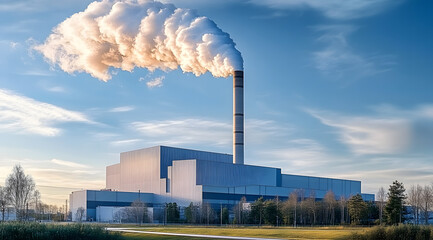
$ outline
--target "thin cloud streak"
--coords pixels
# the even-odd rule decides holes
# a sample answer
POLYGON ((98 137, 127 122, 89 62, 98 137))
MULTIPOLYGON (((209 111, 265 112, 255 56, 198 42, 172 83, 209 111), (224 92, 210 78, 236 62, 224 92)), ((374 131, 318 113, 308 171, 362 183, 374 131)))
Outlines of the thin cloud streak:
POLYGON ((313 169, 321 169, 321 166, 325 166, 332 162, 338 162, 338 157, 331 155, 326 148, 316 141, 312 139, 300 138, 302 139, 293 139, 283 144, 280 144, 272 149, 258 151, 256 154, 262 159, 270 159, 266 161, 266 165, 278 165, 283 168, 283 171, 290 171, 290 173, 314 174, 316 175, 319 173, 313 169))
POLYGON ((325 75, 331 76, 335 79, 354 80, 364 77, 376 75, 388 71, 396 64, 392 56, 380 55, 364 56, 354 51, 350 45, 347 37, 357 30, 357 27, 350 25, 330 25, 326 26, 318 26, 313 29, 321 34, 317 39, 317 41, 326 45, 324 49, 312 53, 314 63, 316 68, 325 75))
POLYGON ((54 123, 72 122, 93 123, 85 115, 79 112, 71 111, 46 103, 37 101, 27 97, 19 95, 11 91, 3 89, 0 89, 0 130, 18 133, 33 134, 45 136, 56 136, 60 134, 61 130, 58 128, 54 127, 54 123))
POLYGON ((110 142, 111 145, 116 146, 123 146, 132 145, 142 142, 142 140, 140 139, 129 139, 127 140, 122 140, 114 141, 110 142))
MULTIPOLYGON (((194 146, 207 145, 227 148, 231 146, 232 142, 232 122, 221 121, 197 118, 187 118, 185 119, 168 120, 160 121, 136 122, 131 123, 132 129, 139 132, 146 140, 150 144, 188 146, 194 146)), ((274 121, 255 119, 248 119, 245 123, 245 128, 248 133, 245 140, 247 144, 260 144, 266 141, 272 141, 291 132, 291 130, 283 126, 278 125, 274 121)))
POLYGON ((58 86, 54 86, 56 87, 51 87, 47 88, 47 91, 58 93, 63 93, 67 91, 62 87, 58 86))
POLYGON ((129 112, 134 110, 136 108, 132 106, 122 106, 120 107, 116 107, 109 110, 109 112, 129 112))
POLYGON ((250 0, 249 2, 253 4, 279 10, 284 9, 294 10, 305 9, 313 9, 319 11, 325 16, 332 19, 342 20, 362 18, 375 15, 391 7, 398 4, 403 1, 397 0, 325 0, 327 1, 319 0, 250 0))
MULTIPOLYGON (((401 110, 388 105, 384 105, 373 108, 377 111, 372 114, 365 116, 354 116, 325 111, 306 109, 305 111, 317 119, 323 124, 331 127, 337 130, 338 140, 349 147, 354 154, 401 154, 412 150, 416 147, 426 147, 425 141, 432 142, 433 134, 433 128, 431 111, 433 111, 433 105, 425 105, 409 110, 401 110)), ((431 151, 427 147, 425 150, 431 151)))
POLYGON ((90 166, 73 162, 69 161, 62 160, 56 159, 52 159, 51 162, 58 165, 63 166, 69 167, 72 168, 90 168, 90 166))

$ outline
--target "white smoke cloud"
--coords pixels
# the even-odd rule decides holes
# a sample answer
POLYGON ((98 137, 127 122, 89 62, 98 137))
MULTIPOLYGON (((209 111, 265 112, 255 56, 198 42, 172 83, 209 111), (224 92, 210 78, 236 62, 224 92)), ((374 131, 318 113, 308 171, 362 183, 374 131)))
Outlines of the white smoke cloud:
POLYGON ((235 70, 243 70, 243 62, 240 52, 235 48, 235 44, 228 34, 224 32, 212 21, 206 17, 198 16, 193 10, 177 8, 173 5, 149 0, 104 0, 100 2, 93 2, 82 12, 76 13, 55 27, 52 34, 47 38, 44 44, 39 45, 34 48, 41 52, 50 63, 59 65, 61 69, 68 73, 81 72, 86 72, 96 78, 107 81, 111 78, 110 67, 131 71, 135 68, 146 68, 150 70, 161 69, 165 71, 177 69, 179 67, 185 72, 191 72, 197 76, 209 71, 214 77, 227 77, 235 70))

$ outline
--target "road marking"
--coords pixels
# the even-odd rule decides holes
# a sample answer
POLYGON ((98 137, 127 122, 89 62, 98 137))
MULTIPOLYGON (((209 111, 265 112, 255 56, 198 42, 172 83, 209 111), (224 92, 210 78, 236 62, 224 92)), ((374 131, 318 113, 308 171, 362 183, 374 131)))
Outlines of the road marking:
POLYGON ((247 237, 227 236, 210 235, 192 234, 176 233, 158 232, 154 232, 138 230, 134 230, 130 228, 106 228, 106 230, 111 231, 135 233, 151 234, 160 235, 180 236, 191 237, 207 238, 220 239, 228 239, 249 240, 281 240, 283 239, 269 238, 261 238, 247 237))

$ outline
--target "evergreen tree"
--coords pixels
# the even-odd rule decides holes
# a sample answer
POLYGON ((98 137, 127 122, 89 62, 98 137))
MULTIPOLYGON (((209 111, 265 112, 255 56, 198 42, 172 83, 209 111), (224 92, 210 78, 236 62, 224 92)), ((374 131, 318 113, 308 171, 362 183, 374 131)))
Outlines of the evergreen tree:
POLYGON ((185 213, 186 222, 189 223, 196 223, 196 215, 195 217, 196 211, 196 206, 191 202, 189 206, 185 208, 184 215, 185 213))
POLYGON ((277 215, 280 219, 281 218, 280 214, 278 210, 276 200, 268 200, 264 202, 264 212, 263 210, 264 215, 263 217, 266 224, 272 225, 276 225, 277 223, 277 215))
POLYGON ((264 202, 263 197, 261 197, 251 204, 251 217, 254 222, 254 223, 258 223, 260 225, 262 224, 264 212, 264 202))
POLYGON ((228 208, 224 207, 222 210, 222 223, 224 224, 228 224, 229 222, 229 212, 228 208))
POLYGON ((385 207, 385 211, 388 223, 393 225, 404 221, 404 216, 405 210, 403 205, 406 198, 404 185, 396 180, 393 183, 390 187, 388 193, 388 200, 385 207))
POLYGON ((367 216, 367 213, 368 207, 367 203, 363 200, 361 195, 357 193, 357 195, 351 197, 348 202, 348 209, 352 222, 352 224, 360 224, 363 219, 364 221, 367 216))
POLYGON ((166 206, 167 218, 167 222, 171 223, 175 223, 179 221, 180 213, 179 214, 179 209, 177 205, 177 203, 167 203, 166 206))

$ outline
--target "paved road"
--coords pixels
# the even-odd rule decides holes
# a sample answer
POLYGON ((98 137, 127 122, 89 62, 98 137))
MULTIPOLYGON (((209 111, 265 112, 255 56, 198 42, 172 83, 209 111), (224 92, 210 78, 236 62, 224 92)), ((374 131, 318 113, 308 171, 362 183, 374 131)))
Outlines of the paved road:
POLYGON ((154 232, 139 230, 134 230, 134 228, 106 228, 107 230, 112 231, 126 232, 133 233, 153 234, 158 235, 180 236, 189 237, 209 238, 216 239, 227 239, 248 240, 281 240, 283 239, 267 238, 262 238, 246 237, 226 236, 209 235, 193 234, 176 233, 158 232, 154 232))

